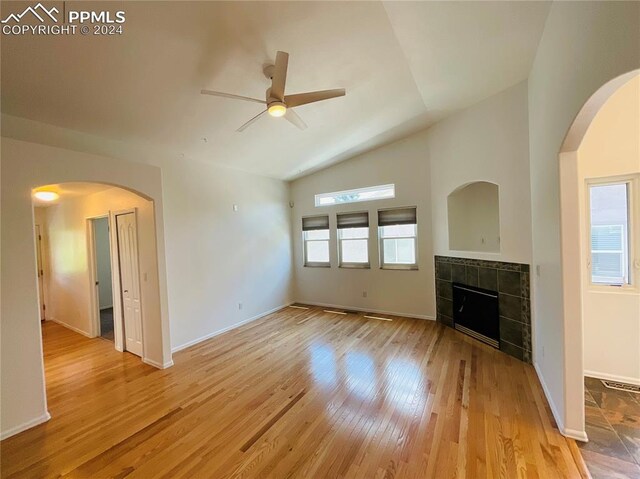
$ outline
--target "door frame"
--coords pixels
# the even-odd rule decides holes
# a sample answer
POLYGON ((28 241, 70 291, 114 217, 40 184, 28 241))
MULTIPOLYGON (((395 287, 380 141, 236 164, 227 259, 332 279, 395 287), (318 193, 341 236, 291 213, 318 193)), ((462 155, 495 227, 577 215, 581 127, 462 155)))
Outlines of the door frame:
MULTIPOLYGON (((117 253, 117 245, 113 241, 113 221, 111 211, 104 214, 97 215, 86 218, 87 237, 87 241, 89 265, 89 277, 90 307, 89 316, 91 319, 91 337, 99 337, 101 333, 99 299, 99 294, 96 283, 98 278, 94 226, 93 221, 98 219, 107 218, 109 227, 109 242, 111 266, 112 286, 112 292, 117 291, 113 288, 116 288, 113 255, 117 253)), ((115 349, 121 352, 125 350, 122 346, 122 326, 115 313, 117 298, 115 293, 112 293, 113 298, 114 318, 114 339, 115 349)))
POLYGON ((40 317, 41 323, 47 319, 46 306, 46 289, 44 273, 46 267, 45 263, 43 241, 42 234, 43 236, 43 225, 36 223, 34 225, 34 232, 36 236, 35 240, 36 242, 36 264, 37 270, 38 296, 40 317))
MULTIPOLYGON (((119 252, 117 233, 117 216, 125 214, 133 214, 136 233, 138 228, 138 215, 137 208, 129 208, 115 211, 110 210, 105 214, 96 215, 86 218, 87 241, 89 264, 89 288, 90 300, 91 336, 96 337, 100 336, 100 318, 98 289, 95 284, 97 280, 97 266, 95 246, 95 238, 93 226, 93 219, 108 218, 109 230, 110 254, 112 281, 113 312, 114 324, 114 346, 116 350, 122 352, 127 351, 124 336, 124 323, 122 303, 122 295, 120 281, 119 252)), ((145 334, 144 329, 144 309, 141 307, 142 352, 144 357, 145 334)), ((139 256, 138 254, 138 271, 140 274, 139 256)), ((136 246, 139 252, 139 243, 136 246)))
MULTIPOLYGON (((140 265, 138 219, 138 208, 134 207, 115 211, 110 211, 110 229, 110 239, 112 247, 112 255, 111 259, 112 265, 112 277, 114 296, 114 333, 116 341, 116 348, 120 351, 126 351, 126 345, 124 333, 124 319, 122 301, 122 292, 120 278, 119 252, 117 232, 117 216, 132 213, 136 232, 136 248, 138 252, 137 257, 138 281, 141 282, 140 265), (118 329, 115 328, 115 318, 117 317, 118 329)), ((145 338, 144 317, 145 311, 142 305, 142 289, 140 284, 139 289, 141 298, 140 313, 141 317, 142 351, 140 357, 142 361, 145 357, 145 338)))

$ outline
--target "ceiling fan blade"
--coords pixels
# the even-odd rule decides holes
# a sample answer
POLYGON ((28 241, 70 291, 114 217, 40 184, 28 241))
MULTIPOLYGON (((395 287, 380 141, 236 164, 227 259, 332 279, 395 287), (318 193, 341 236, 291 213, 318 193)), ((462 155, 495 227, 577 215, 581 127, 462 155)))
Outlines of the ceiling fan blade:
POLYGON ((307 128, 307 125, 293 109, 289 108, 288 107, 284 116, 289 122, 293 124, 300 129, 303 130, 307 128))
POLYGON ((282 101, 284 100, 284 96, 289 54, 285 52, 278 51, 276 55, 276 59, 272 81, 271 96, 276 99, 282 101))
POLYGON ((236 130, 237 132, 241 132, 243 131, 252 124, 265 114, 268 110, 265 110, 260 113, 249 120, 236 130))
POLYGON ((201 90, 201 94, 209 95, 227 98, 247 101, 254 102, 262 104, 266 104, 266 101, 248 97, 242 96, 226 93, 208 90, 201 90))
POLYGON ((343 96, 346 94, 345 89, 334 89, 332 90, 328 90, 288 95, 284 97, 284 101, 287 107, 294 107, 325 100, 343 96))

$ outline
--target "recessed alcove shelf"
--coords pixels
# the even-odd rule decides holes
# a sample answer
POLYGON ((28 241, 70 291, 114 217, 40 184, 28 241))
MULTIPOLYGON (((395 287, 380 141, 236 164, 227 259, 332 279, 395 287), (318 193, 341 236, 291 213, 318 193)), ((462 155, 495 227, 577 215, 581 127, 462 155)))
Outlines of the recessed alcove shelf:
POLYGON ((482 181, 464 184, 449 194, 447 200, 449 240, 449 249, 453 251, 465 251, 499 253, 500 249, 499 189, 498 184, 482 181))

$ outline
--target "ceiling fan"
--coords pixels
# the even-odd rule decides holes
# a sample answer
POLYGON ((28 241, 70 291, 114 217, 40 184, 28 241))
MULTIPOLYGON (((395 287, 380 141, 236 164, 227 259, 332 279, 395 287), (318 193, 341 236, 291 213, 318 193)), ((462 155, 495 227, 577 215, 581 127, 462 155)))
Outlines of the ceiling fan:
POLYGON ((285 88, 289 54, 278 50, 276 57, 275 65, 266 65, 263 70, 266 77, 272 81, 271 87, 266 90, 266 96, 265 100, 203 89, 200 94, 203 94, 259 103, 266 105, 266 109, 242 125, 237 131, 242 132, 266 113, 274 117, 282 117, 301 129, 306 129, 307 125, 293 109, 294 107, 343 96, 346 94, 345 89, 336 89, 285 95, 285 88))

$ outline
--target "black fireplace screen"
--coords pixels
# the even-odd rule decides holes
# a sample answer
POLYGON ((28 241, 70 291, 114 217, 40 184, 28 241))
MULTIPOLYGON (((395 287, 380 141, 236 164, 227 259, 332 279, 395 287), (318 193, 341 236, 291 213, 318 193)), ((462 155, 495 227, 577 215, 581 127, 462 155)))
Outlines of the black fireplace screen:
POLYGON ((469 335, 494 347, 499 348, 499 312, 498 293, 493 291, 460 284, 453 282, 453 314, 454 324, 456 329, 469 335))

